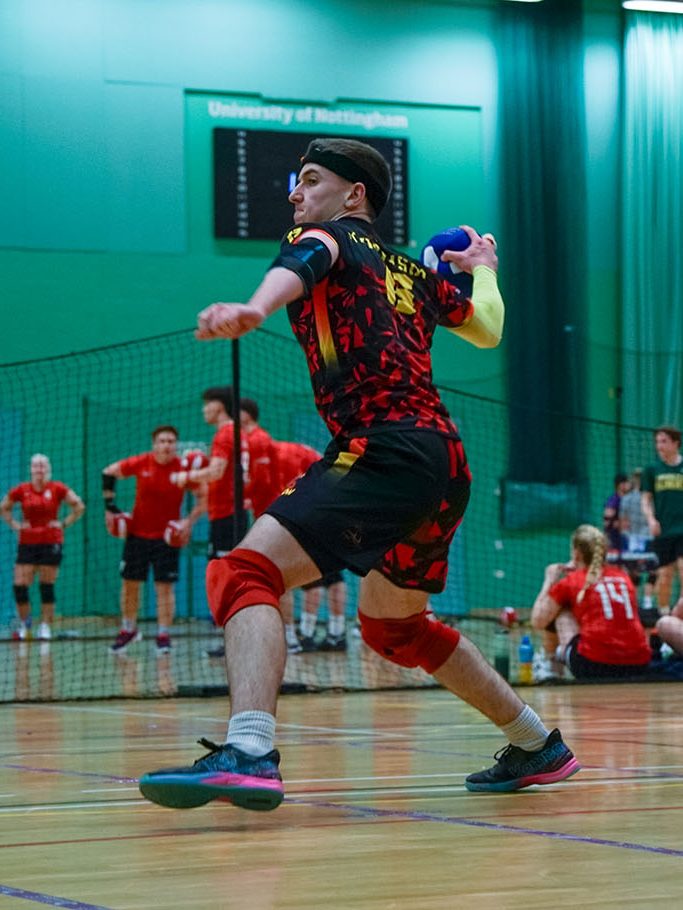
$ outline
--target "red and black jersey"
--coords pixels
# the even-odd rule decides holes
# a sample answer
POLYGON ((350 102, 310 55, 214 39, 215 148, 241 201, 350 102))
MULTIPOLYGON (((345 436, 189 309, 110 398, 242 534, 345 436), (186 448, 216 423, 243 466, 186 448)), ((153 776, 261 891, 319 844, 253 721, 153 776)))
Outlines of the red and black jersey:
POLYGON ((123 477, 136 477, 136 490, 131 522, 128 530, 131 535, 147 539, 162 539, 168 521, 179 519, 184 490, 171 483, 170 475, 182 469, 180 459, 176 457, 164 464, 157 462, 152 451, 124 459, 119 462, 119 468, 123 477))
POLYGON ((281 253, 285 256, 306 229, 316 228, 331 235, 339 246, 340 256, 325 278, 316 284, 311 294, 288 304, 288 314, 295 335, 307 357, 317 409, 334 437, 351 438, 388 424, 430 429, 452 436, 458 433, 433 383, 430 348, 436 326, 459 327, 472 313, 471 299, 417 261, 384 245, 370 224, 354 217, 294 227, 283 239, 281 253))
POLYGON ((62 544, 64 537, 62 529, 58 527, 49 527, 49 523, 57 519, 59 508, 70 490, 66 485, 58 481, 48 481, 42 490, 37 490, 31 482, 22 483, 10 490, 8 496, 11 502, 20 504, 24 520, 30 527, 21 529, 19 536, 19 543, 28 545, 45 544, 62 544))
POLYGON ((616 665, 645 665, 651 660, 651 652, 644 629, 639 618, 636 593, 632 581, 626 573, 617 567, 605 566, 598 581, 587 588, 582 599, 578 603, 578 596, 585 583, 587 572, 586 568, 574 570, 554 584, 548 591, 548 596, 563 608, 571 611, 579 622, 580 635, 578 653, 594 662, 616 665))

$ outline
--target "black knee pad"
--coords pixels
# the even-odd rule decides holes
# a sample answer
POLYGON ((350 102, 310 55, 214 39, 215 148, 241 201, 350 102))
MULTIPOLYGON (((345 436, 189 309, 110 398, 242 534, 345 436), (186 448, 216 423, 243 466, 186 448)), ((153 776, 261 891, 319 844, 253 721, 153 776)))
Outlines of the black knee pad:
POLYGON ((29 590, 28 586, 24 585, 18 585, 14 584, 13 588, 15 600, 17 604, 25 604, 29 602, 29 590))
POLYGON ((55 586, 51 583, 40 583, 40 597, 43 604, 55 602, 55 586))

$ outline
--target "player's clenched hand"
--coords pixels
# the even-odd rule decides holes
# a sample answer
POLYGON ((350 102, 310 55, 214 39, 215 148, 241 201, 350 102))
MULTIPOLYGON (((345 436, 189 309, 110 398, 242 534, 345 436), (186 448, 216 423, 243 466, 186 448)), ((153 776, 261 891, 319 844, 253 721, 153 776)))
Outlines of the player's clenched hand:
POLYGON ((488 232, 480 236, 471 226, 461 225, 462 229, 470 236, 471 244, 463 251, 445 251, 442 255, 442 260, 452 262, 460 269, 471 274, 475 266, 484 264, 496 272, 498 267, 498 259, 496 254, 497 244, 494 236, 488 232))
POLYGON ((226 339, 233 339, 238 338, 261 325, 264 319, 262 314, 247 304, 215 303, 198 313, 198 327, 195 333, 195 337, 201 340, 226 339))

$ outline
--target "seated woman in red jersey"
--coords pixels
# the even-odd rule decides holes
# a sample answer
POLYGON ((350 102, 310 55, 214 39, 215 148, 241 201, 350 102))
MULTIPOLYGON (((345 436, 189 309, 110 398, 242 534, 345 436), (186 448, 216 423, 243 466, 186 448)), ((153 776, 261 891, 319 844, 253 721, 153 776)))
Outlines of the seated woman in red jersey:
POLYGON ((34 454, 30 462, 31 480, 10 489, 0 503, 0 515, 19 536, 18 549, 14 573, 14 593, 19 619, 19 626, 16 635, 21 641, 29 637, 31 624, 31 607, 29 597, 29 589, 37 573, 39 580, 41 604, 40 622, 35 638, 46 640, 51 639, 51 625, 54 619, 55 601, 54 587, 58 576, 64 538, 63 530, 76 522, 84 512, 85 506, 80 497, 64 483, 51 480, 51 462, 45 454, 34 454), (71 512, 62 521, 57 517, 62 502, 70 506, 71 512), (20 505, 23 521, 17 521, 13 516, 14 505, 20 505))
POLYGON ((137 626, 140 587, 153 568, 158 620, 156 644, 158 654, 168 653, 171 647, 170 631, 175 611, 175 595, 174 586, 179 574, 179 546, 170 546, 163 537, 170 521, 178 522, 177 534, 181 546, 189 541, 192 527, 198 518, 206 509, 206 487, 203 483, 194 487, 195 502, 188 516, 180 521, 181 507, 185 492, 172 481, 172 476, 182 468, 181 461, 176 452, 178 433, 173 426, 160 426, 152 432, 152 451, 129 457, 108 465, 101 474, 106 513, 113 515, 121 511, 114 501, 116 479, 128 477, 136 477, 136 494, 121 561, 122 588, 121 593, 122 626, 110 650, 114 653, 124 653, 128 645, 142 638, 137 626))
POLYGON ((546 568, 544 582, 531 611, 531 625, 538 630, 547 630, 553 624, 559 640, 558 655, 569 667, 575 678, 610 678, 635 676, 647 671, 652 655, 638 612, 636 592, 629 576, 621 568, 604 564, 608 541, 602 531, 590 525, 580 525, 571 538, 572 564, 551 564, 546 568))

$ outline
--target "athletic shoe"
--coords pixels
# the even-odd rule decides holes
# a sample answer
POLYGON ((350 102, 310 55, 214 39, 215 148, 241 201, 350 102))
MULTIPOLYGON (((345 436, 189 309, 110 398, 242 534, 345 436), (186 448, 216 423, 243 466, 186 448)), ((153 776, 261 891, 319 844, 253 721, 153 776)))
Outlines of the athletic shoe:
POLYGON ((548 657, 542 648, 534 654, 532 665, 532 674, 534 683, 541 683, 557 679, 559 678, 557 670, 553 665, 553 661, 548 657))
POLYGON ((35 638, 40 641, 48 641, 52 638, 51 629, 48 623, 42 621, 38 626, 35 638))
POLYGON ((156 651, 158 655, 168 654, 171 650, 172 645, 170 635, 166 633, 156 635, 156 651))
POLYGON ((294 641, 287 641, 287 652, 290 654, 294 654, 301 653, 303 649, 298 639, 294 641))
POLYGON ((328 652, 345 652, 347 649, 347 645, 346 636, 343 634, 339 636, 333 636, 328 634, 322 642, 318 646, 316 650, 328 652))
POLYGON ((300 646, 300 650, 303 652, 313 652, 319 649, 313 636, 302 636, 299 638, 300 646))
POLYGON ((18 628, 13 631, 12 635, 12 639, 16 641, 25 641, 30 640, 31 636, 30 628, 24 625, 20 625, 18 628))
POLYGON ((110 648, 111 653, 118 654, 124 653, 128 646, 133 643, 142 640, 142 635, 137 628, 129 631, 124 629, 120 630, 114 642, 110 648))
POLYGON ((284 794, 279 768, 280 756, 277 749, 257 758, 231 745, 218 745, 206 739, 199 739, 199 743, 211 751, 196 761, 193 766, 162 769, 143 775, 138 785, 143 796, 154 803, 171 808, 190 808, 202 805, 214 800, 227 801, 239 807, 259 811, 274 810, 282 801, 284 794))
POLYGON ((208 657, 213 658, 221 658, 225 657, 225 648, 223 644, 211 648, 205 649, 205 653, 208 657))
POLYGON ((465 780, 465 787, 471 791, 507 792, 521 789, 534 784, 548 784, 558 782, 578 772, 581 767, 568 747, 564 744, 559 729, 554 729, 549 735, 543 748, 537 751, 526 751, 511 744, 495 754, 497 762, 492 768, 469 775, 465 780))

